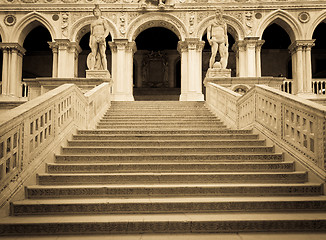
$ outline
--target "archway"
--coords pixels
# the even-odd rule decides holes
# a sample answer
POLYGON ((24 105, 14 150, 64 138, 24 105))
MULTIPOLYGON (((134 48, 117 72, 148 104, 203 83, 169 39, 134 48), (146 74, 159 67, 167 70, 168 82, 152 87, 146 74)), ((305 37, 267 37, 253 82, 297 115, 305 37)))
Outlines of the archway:
POLYGON ((288 78, 292 78, 291 55, 289 52, 288 47, 290 46, 291 42, 290 36, 288 34, 279 24, 273 23, 266 28, 263 33, 262 38, 265 42, 262 47, 261 54, 261 72, 262 76, 271 76, 275 77, 284 76, 288 78))
POLYGON ((51 35, 47 29, 41 25, 32 29, 27 35, 23 43, 23 46, 26 51, 25 55, 23 59, 22 78, 48 77, 52 77, 52 64, 53 60, 52 51, 49 46, 48 42, 52 41, 51 35))
POLYGON ((313 39, 315 39, 315 45, 312 49, 312 77, 315 78, 326 78, 326 68, 325 70, 326 62, 326 23, 322 21, 316 28, 313 34, 313 39))
MULTIPOLYGON (((88 31, 82 36, 80 40, 79 45, 82 50, 79 54, 78 59, 78 77, 86 77, 86 70, 88 69, 87 64, 87 57, 91 50, 89 46, 89 44, 90 32, 88 31)), ((109 46, 107 45, 106 52, 108 67, 107 65, 108 69, 112 75, 112 56, 111 51, 109 46)), ((106 43, 111 42, 112 40, 112 38, 110 34, 106 37, 106 43)))
MULTIPOLYGON (((0 96, 2 93, 2 75, 3 61, 3 55, 1 50, 0 53, 0 96)), ((0 42, 2 42, 2 38, 0 34, 0 42)))
POLYGON ((134 61, 136 68, 134 71, 134 96, 135 100, 178 100, 180 95, 181 75, 179 74, 181 66, 177 64, 180 55, 177 50, 177 47, 179 39, 177 35, 169 29, 161 27, 152 27, 143 31, 137 36, 135 40, 137 48, 137 51, 134 56, 134 61))

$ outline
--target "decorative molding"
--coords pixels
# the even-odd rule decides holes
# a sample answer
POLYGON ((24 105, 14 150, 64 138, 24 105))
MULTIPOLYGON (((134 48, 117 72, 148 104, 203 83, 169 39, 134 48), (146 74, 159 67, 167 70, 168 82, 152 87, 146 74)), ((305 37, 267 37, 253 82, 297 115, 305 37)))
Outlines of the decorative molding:
POLYGON ((301 21, 299 22, 305 23, 309 22, 310 18, 310 14, 307 12, 301 12, 300 14, 299 12, 298 19, 301 21))
POLYGON ((5 25, 9 26, 13 26, 16 22, 17 20, 15 16, 13 15, 7 15, 6 17, 5 15, 4 21, 5 25))

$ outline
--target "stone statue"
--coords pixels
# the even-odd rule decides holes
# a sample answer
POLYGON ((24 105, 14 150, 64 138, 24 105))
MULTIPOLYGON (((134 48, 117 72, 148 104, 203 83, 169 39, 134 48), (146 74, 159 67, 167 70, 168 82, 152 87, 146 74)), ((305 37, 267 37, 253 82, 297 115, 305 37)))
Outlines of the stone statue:
POLYGON ((106 50, 106 37, 107 37, 109 33, 109 29, 107 21, 102 17, 101 11, 99 7, 100 6, 96 4, 94 10, 93 8, 93 13, 96 18, 91 24, 91 28, 90 35, 89 45, 91 49, 91 53, 88 56, 87 61, 87 65, 90 71, 91 70, 107 70, 107 61, 105 52, 106 50))
MULTIPOLYGON (((165 6, 165 5, 174 6, 175 4, 175 0, 155 0, 154 2, 157 2, 159 7, 162 8, 166 7, 165 6)), ((147 3, 145 2, 152 2, 154 1, 152 0, 139 0, 139 2, 142 8, 146 8, 147 7, 147 3)))
POLYGON ((209 65, 210 68, 219 68, 226 69, 227 64, 228 60, 228 45, 227 26, 223 18, 223 12, 221 9, 217 9, 215 13, 215 19, 213 23, 207 28, 207 37, 208 41, 211 46, 211 50, 212 52, 209 65), (219 51, 220 57, 220 62, 215 62, 215 59, 218 51, 219 51))

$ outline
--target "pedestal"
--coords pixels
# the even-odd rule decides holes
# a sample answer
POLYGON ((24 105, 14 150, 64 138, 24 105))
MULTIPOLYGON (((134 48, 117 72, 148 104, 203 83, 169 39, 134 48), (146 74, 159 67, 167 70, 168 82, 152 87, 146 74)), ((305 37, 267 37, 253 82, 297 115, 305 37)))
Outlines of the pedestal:
POLYGON ((231 69, 214 68, 209 68, 206 74, 206 78, 214 78, 227 77, 231 77, 231 69))
POLYGON ((105 79, 110 79, 111 77, 110 72, 107 70, 86 70, 86 78, 90 78, 105 79))

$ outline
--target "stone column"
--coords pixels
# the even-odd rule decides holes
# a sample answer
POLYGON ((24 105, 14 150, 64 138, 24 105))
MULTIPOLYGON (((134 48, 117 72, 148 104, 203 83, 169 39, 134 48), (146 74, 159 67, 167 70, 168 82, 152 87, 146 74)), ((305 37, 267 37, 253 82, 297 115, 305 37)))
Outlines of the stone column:
POLYGON ((82 50, 79 45, 78 43, 74 42, 70 42, 68 46, 68 62, 71 63, 73 67, 68 68, 67 76, 72 77, 77 77, 78 75, 78 57, 80 53, 82 50))
POLYGON ((25 49, 17 43, 0 43, 0 47, 3 51, 3 65, 2 82, 3 86, 2 93, 3 96, 8 96, 17 98, 21 97, 21 90, 22 68, 22 60, 25 53, 25 49))
POLYGON ((261 48, 262 46, 265 42, 265 40, 257 40, 256 45, 256 77, 261 77, 261 48))
POLYGON ((311 49, 314 45, 314 40, 296 40, 290 45, 289 49, 291 53, 292 59, 293 86, 293 94, 308 94, 312 93, 312 88, 311 84, 312 80, 311 59, 311 49))
POLYGON ((239 77, 243 77, 247 76, 247 71, 246 52, 246 45, 244 41, 245 40, 239 40, 237 41, 236 41, 233 47, 232 46, 234 52, 236 52, 236 76, 239 77))
POLYGON ((178 44, 178 50, 181 55, 181 90, 180 101, 204 101, 204 96, 202 92, 202 50, 204 46, 205 42, 195 38, 189 38, 184 41, 180 41, 178 44))
POLYGON ((73 62, 68 62, 68 54, 69 56, 68 49, 70 41, 71 40, 65 39, 55 39, 58 49, 58 74, 57 74, 59 78, 72 77, 70 73, 71 72, 70 68, 74 69, 73 65, 73 62))
POLYGON ((52 73, 52 77, 54 78, 58 77, 58 45, 54 42, 48 42, 49 45, 52 50, 53 56, 53 62, 52 73))
POLYGON ((111 49, 112 55, 112 68, 113 90, 113 101, 134 101, 133 92, 133 55, 136 50, 136 46, 135 42, 129 42, 128 39, 115 39, 114 42, 109 43, 111 49))

